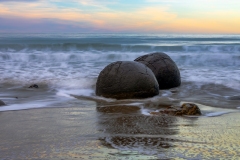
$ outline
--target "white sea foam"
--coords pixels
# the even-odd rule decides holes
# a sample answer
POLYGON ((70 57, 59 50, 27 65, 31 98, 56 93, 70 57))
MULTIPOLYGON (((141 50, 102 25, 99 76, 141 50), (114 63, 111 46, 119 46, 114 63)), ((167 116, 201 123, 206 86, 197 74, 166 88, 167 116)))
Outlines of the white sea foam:
POLYGON ((42 102, 38 101, 40 102, 32 102, 21 104, 14 104, 1 107, 0 108, 0 112, 3 111, 13 111, 20 110, 31 109, 38 108, 49 107, 52 105, 50 104, 59 103, 59 100, 58 102, 54 101, 56 102, 42 102))
POLYGON ((150 111, 150 110, 145 108, 142 108, 141 110, 141 114, 149 116, 150 114, 151 116, 150 111))
POLYGON ((168 97, 172 95, 172 92, 168 90, 163 90, 160 92, 161 96, 166 97, 168 97))
POLYGON ((55 94, 58 96, 66 97, 69 98, 73 98, 73 97, 63 91, 59 91, 55 94))
MULTIPOLYGON (((209 117, 213 117, 220 116, 226 114, 237 112, 239 111, 235 109, 219 108, 213 107, 205 105, 199 104, 200 103, 195 103, 200 109, 203 116, 209 117)), ((193 103, 191 102, 181 102, 181 104, 186 103, 193 103)))
POLYGON ((94 90, 90 89, 77 89, 73 90, 75 89, 63 90, 64 89, 60 90, 56 93, 57 96, 61 96, 69 98, 73 98, 74 97, 70 95, 86 96, 93 96, 94 94, 94 90))
MULTIPOLYGON (((74 88, 83 85, 91 86, 95 84, 95 80, 102 69, 111 62, 123 60, 133 60, 139 56, 143 55, 145 53, 119 52, 104 52, 106 53, 79 52, 67 53, 59 52, 53 53, 45 52, 43 53, 1 53, 4 60, 0 58, 1 64, 0 70, 1 74, 0 79, 1 83, 25 84, 32 83, 43 83, 56 86, 66 86, 74 88), (17 57, 16 54, 22 55, 17 57)), ((223 85, 235 89, 240 88, 240 70, 238 69, 240 66, 240 56, 232 54, 223 55, 225 53, 211 55, 199 53, 195 54, 189 54, 186 58, 183 53, 168 53, 178 65, 181 73, 182 81, 194 82, 199 85, 204 84, 212 84, 223 85)), ((169 96, 169 93, 165 92, 164 96, 169 96)))
POLYGON ((233 111, 222 111, 218 112, 206 113, 205 116, 210 117, 214 117, 219 116, 230 113, 235 112, 233 111))

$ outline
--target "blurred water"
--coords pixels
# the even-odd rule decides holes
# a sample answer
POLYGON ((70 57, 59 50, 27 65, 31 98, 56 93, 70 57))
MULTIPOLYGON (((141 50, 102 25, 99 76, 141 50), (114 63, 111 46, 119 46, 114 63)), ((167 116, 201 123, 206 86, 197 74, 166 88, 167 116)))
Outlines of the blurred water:
MULTIPOLYGON (((98 75, 103 68, 110 63, 116 61, 131 61, 142 55, 154 52, 164 52, 170 56, 176 63, 180 69, 182 81, 182 86, 176 89, 175 94, 165 92, 159 96, 166 96, 177 99, 202 103, 216 107, 227 107, 234 108, 239 107, 238 103, 240 99, 225 98, 240 95, 240 35, 166 35, 162 34, 158 35, 144 34, 146 35, 128 34, 25 34, 0 34, 0 88, 1 86, 0 99, 11 105, 18 105, 23 91, 29 94, 24 102, 32 103, 40 97, 44 103, 61 102, 61 98, 71 98, 70 94, 95 97, 95 84, 98 75), (28 86, 35 83, 39 85, 42 90, 40 96, 31 93, 36 91, 27 88, 28 86), (19 97, 18 101, 12 97, 19 97)), ((36 105, 39 107, 47 105, 36 105)), ((19 105, 18 109, 22 109, 19 105)), ((12 107, 8 106, 9 110, 12 107)))

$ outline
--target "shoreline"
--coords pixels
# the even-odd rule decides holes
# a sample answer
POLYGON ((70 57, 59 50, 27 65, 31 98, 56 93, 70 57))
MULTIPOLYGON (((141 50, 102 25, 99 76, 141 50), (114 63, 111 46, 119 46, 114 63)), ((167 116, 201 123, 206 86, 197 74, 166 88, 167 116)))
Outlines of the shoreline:
POLYGON ((124 114, 120 113, 115 113, 99 112, 94 105, 87 105, 87 106, 29 109, 28 110, 0 112, 0 122, 2 122, 0 133, 1 140, 0 143, 0 159, 73 159, 77 158, 86 159, 113 159, 119 157, 133 159, 151 159, 164 158, 168 159, 187 158, 215 159, 222 158, 237 158, 240 154, 238 145, 240 142, 238 136, 240 132, 240 113, 231 113, 215 117, 177 117, 167 116, 163 117, 159 116, 148 116, 140 114, 136 112, 124 114))

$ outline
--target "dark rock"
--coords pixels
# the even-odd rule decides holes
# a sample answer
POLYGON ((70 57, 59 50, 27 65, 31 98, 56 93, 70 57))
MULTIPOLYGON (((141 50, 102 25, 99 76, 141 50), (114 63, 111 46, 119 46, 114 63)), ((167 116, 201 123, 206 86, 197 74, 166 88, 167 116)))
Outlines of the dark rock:
POLYGON ((6 105, 1 99, 0 102, 0 106, 2 106, 6 105))
POLYGON ((97 80, 96 87, 96 95, 105 97, 109 98, 124 99, 139 98, 143 98, 152 97, 158 94, 159 94, 158 83, 153 73, 149 68, 142 64, 137 62, 125 61, 119 61, 110 64, 103 69, 99 75, 97 80))
POLYGON ((139 62, 144 64, 152 70, 155 75, 157 80, 159 84, 159 89, 169 89, 171 88, 180 86, 181 82, 181 79, 179 70, 177 66, 173 60, 166 54, 165 53, 155 52, 157 53, 153 53, 141 56, 134 60, 135 61, 139 62))
POLYGON ((37 84, 34 84, 28 87, 29 88, 39 88, 37 84))
POLYGON ((183 105, 182 103, 181 110, 181 114, 186 115, 201 115, 201 112, 199 108, 196 104, 190 103, 184 103, 183 105))
POLYGON ((150 114, 156 115, 160 115, 167 114, 175 116, 192 115, 201 115, 201 112, 199 108, 196 104, 190 103, 184 103, 180 108, 178 107, 171 106, 166 109, 159 110, 158 112, 151 112, 150 114))

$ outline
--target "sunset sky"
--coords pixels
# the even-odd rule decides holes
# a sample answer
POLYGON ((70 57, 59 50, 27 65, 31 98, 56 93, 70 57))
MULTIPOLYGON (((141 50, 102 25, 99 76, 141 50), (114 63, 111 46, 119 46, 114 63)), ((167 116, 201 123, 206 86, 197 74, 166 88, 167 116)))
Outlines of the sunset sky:
POLYGON ((88 32, 93 33, 224 33, 240 34, 240 0, 156 0, 70 0, 66 1, 62 0, 0 0, 0 33, 7 32, 51 33, 84 33, 88 32))

